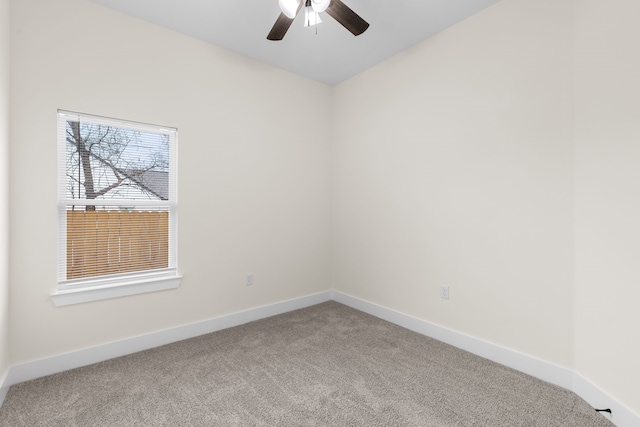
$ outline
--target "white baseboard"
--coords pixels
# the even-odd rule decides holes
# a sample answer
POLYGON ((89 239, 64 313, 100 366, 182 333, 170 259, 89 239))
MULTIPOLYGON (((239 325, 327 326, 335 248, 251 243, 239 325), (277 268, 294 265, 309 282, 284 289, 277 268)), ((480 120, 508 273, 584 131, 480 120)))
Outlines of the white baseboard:
POLYGON ((572 391, 594 408, 602 409, 611 408, 612 416, 606 413, 601 414, 613 422, 617 427, 640 427, 640 417, 592 383, 574 371, 522 353, 414 317, 337 291, 332 291, 332 299, 350 307, 454 346, 548 382, 572 391))
POLYGON ((616 400, 584 377, 575 371, 572 391, 578 395, 590 405, 595 408, 600 409, 611 409, 612 413, 610 414, 603 412, 600 413, 619 427, 640 427, 640 416, 627 407, 616 400))
POLYGON ((333 292, 333 300, 411 330, 446 343, 527 374, 567 389, 572 389, 573 374, 571 370, 501 346, 406 314, 339 292, 333 292))
POLYGON ((321 303, 331 299, 331 291, 320 293, 263 306, 177 327, 80 350, 41 359, 12 366, 0 386, 0 406, 4 400, 6 392, 11 385, 114 358, 213 332, 321 303))
POLYGON ((6 381, 6 378, 8 374, 8 370, 7 372, 3 373, 1 377, 0 378, 0 407, 1 407, 8 392, 10 387, 6 381))
POLYGON ((613 415, 603 414, 618 427, 640 427, 640 417, 589 381, 574 371, 487 341, 470 336, 350 295, 335 291, 328 291, 316 294, 259 307, 140 336, 12 366, 0 381, 0 407, 10 386, 18 383, 68 370, 213 332, 332 300, 427 336, 465 350, 574 392, 596 409, 612 408, 613 415))

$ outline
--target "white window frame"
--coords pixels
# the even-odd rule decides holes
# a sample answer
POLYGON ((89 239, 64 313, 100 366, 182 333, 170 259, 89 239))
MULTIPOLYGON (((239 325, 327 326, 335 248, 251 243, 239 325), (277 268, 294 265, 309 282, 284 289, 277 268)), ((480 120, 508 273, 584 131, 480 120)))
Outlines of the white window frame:
POLYGON ((50 295, 55 306, 62 306, 176 288, 180 285, 181 276, 178 272, 177 253, 177 215, 178 211, 177 176, 177 129, 78 113, 58 110, 58 277, 56 291, 50 295), (167 269, 134 272, 67 280, 66 261, 66 230, 67 224, 66 215, 67 207, 71 205, 80 206, 84 205, 107 206, 132 206, 132 199, 89 200, 85 199, 68 199, 66 187, 66 123, 69 118, 79 119, 86 122, 148 132, 164 134, 169 136, 169 200, 134 200, 135 207, 150 206, 162 207, 169 210, 169 246, 168 251, 169 261, 167 269))

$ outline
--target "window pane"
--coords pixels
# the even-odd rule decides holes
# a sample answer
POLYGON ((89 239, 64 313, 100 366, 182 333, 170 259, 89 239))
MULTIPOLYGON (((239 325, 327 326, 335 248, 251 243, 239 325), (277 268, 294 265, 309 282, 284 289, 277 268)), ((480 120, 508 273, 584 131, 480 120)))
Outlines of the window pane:
MULTIPOLYGON (((128 129, 114 126, 81 121, 66 120, 66 195, 68 199, 109 200, 107 199, 156 200, 169 200, 169 135, 128 129)), ((93 206, 89 206, 86 210, 94 210, 93 206)))
POLYGON ((66 210, 67 224, 67 280, 131 272, 152 270, 168 268, 169 264, 168 250, 169 246, 169 212, 165 210, 132 210, 119 208, 113 209, 96 208, 98 210, 74 210, 70 209, 66 210))

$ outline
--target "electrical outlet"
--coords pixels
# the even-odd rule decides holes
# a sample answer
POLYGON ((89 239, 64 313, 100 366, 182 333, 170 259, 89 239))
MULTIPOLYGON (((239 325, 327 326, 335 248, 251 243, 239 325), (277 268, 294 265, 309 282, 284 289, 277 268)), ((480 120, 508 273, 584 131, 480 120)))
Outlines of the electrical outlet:
POLYGON ((247 274, 246 277, 245 284, 248 286, 253 285, 253 274, 249 273, 251 274, 247 274))
POLYGON ((449 287, 445 285, 442 285, 440 288, 440 298, 449 300, 449 287))

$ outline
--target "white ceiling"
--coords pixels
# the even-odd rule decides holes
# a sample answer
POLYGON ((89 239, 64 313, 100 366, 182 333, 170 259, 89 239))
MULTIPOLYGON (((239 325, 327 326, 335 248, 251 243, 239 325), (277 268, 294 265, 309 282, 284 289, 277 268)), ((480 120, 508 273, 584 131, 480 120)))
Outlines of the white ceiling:
POLYGON ((356 37, 325 13, 320 14, 324 22, 316 27, 303 27, 303 13, 299 13, 283 41, 268 41, 266 37, 280 12, 277 0, 91 0, 105 6, 239 53, 314 80, 330 85, 337 84, 429 37, 495 3, 500 0, 344 0, 345 4, 371 24, 366 32, 356 37))

